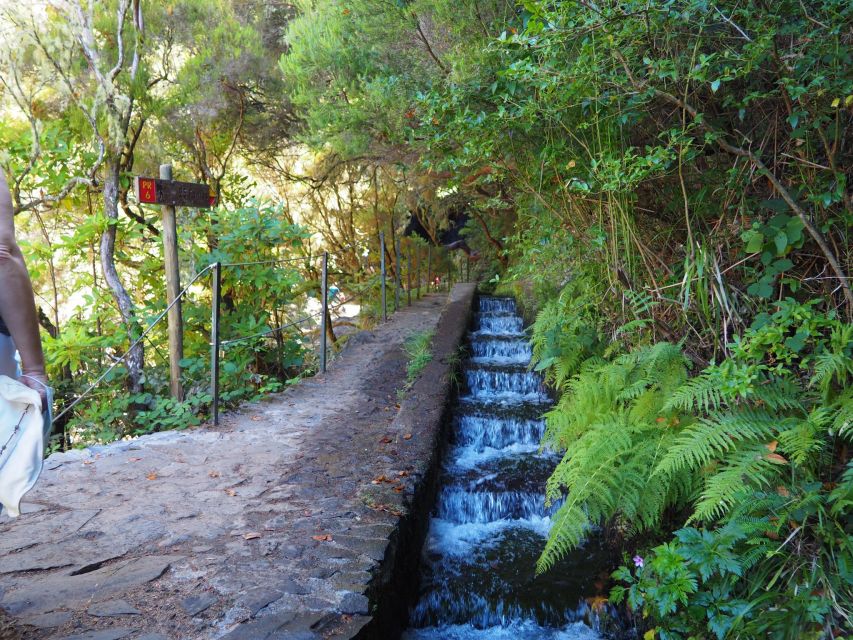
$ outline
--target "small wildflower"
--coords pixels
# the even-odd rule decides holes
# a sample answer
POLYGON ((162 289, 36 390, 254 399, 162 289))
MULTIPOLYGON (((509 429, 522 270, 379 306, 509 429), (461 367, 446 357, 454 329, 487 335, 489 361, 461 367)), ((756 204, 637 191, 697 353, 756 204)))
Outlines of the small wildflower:
POLYGON ((644 560, 641 556, 637 555, 633 556, 633 560, 635 567, 639 568, 643 568, 644 566, 644 560))

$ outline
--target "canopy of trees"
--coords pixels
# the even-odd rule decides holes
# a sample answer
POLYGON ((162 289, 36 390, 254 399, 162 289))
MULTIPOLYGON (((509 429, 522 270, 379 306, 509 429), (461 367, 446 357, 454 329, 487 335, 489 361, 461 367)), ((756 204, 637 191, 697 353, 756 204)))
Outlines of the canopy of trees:
MULTIPOLYGON (((435 241, 462 209, 476 272, 485 284, 518 294, 532 315, 536 366, 563 395, 549 418, 548 440, 566 454, 548 486, 550 498, 567 495, 539 569, 579 542, 589 524, 600 524, 647 560, 617 573, 614 599, 624 599, 650 637, 836 637, 851 624, 853 553, 850 534, 853 313, 851 227, 853 223, 853 5, 843 0, 726 1, 297 0, 294 4, 249 0, 103 1, 59 0, 41 7, 6 7, 2 16, 0 162, 9 175, 40 298, 53 377, 75 392, 136 338, 164 301, 157 212, 138 205, 129 190, 131 174, 155 174, 158 163, 172 161, 177 177, 208 182, 221 197, 218 209, 181 213, 182 267, 190 277, 208 264, 302 257, 290 267, 248 266, 226 276, 229 332, 276 325, 316 291, 316 251, 329 249, 340 280, 374 287, 380 231, 395 241, 412 216, 435 241)), ((200 386, 177 411, 163 396, 162 334, 138 345, 103 401, 75 414, 73 429, 101 439, 200 419, 206 399, 200 386)), ((310 366, 298 334, 242 346, 231 362, 233 400, 280 384, 310 366)), ((209 295, 200 288, 188 313, 188 383, 203 379, 209 295)))

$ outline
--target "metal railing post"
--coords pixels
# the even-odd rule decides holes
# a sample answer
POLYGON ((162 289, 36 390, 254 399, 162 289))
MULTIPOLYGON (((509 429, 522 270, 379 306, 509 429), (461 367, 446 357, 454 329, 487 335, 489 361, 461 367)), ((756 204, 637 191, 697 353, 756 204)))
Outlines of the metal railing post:
POLYGON ((380 245, 381 267, 381 295, 382 313, 383 321, 387 321, 386 284, 386 273, 385 242, 384 232, 380 232, 380 245))
POLYGON ((219 425, 219 387, 220 365, 220 312, 221 290, 221 263, 217 262, 213 264, 212 283, 211 322, 211 384, 212 406, 212 417, 214 426, 219 425))
POLYGON ((320 343, 320 356, 321 372, 325 374, 327 366, 327 340, 326 336, 327 326, 328 302, 328 283, 327 281, 328 253, 324 251, 322 263, 322 278, 321 285, 322 307, 321 332, 320 343))

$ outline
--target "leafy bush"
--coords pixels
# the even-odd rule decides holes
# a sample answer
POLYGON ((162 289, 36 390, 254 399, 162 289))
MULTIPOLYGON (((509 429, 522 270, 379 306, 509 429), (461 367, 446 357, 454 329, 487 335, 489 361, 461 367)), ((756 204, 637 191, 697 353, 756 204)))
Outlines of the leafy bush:
POLYGON ((606 524, 631 537, 645 531, 660 536, 660 529, 677 522, 698 525, 677 530, 674 539, 636 557, 633 569, 623 565, 613 576, 624 584, 614 588, 612 598, 640 612, 654 624, 648 637, 673 638, 709 633, 717 637, 779 638, 824 637, 850 620, 853 597, 853 544, 847 515, 853 494, 853 466, 845 452, 852 434, 853 327, 817 310, 817 303, 783 300, 772 313, 760 314, 750 328, 730 346, 732 356, 688 379, 687 362, 677 346, 666 343, 638 347, 609 359, 596 354, 579 363, 578 344, 562 333, 563 349, 549 361, 542 359, 555 326, 576 326, 578 321, 549 319, 548 305, 535 326, 533 340, 550 378, 565 390, 560 402, 547 415, 546 444, 567 451, 549 480, 546 494, 551 502, 564 497, 538 568, 545 571, 567 550, 579 544, 591 527, 606 524))

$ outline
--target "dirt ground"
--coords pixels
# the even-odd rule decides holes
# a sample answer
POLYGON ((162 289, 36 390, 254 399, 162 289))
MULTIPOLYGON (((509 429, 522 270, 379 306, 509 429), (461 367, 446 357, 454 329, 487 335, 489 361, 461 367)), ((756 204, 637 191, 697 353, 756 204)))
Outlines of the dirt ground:
POLYGON ((0 638, 103 640, 119 639, 272 638, 289 630, 304 638, 348 636, 371 618, 365 591, 415 480, 410 474, 416 465, 408 450, 412 434, 396 432, 392 426, 398 408, 397 391, 405 378, 404 340, 414 333, 435 328, 447 297, 436 293, 395 314, 386 324, 354 336, 325 376, 318 376, 226 417, 220 427, 156 434, 125 442, 50 456, 37 488, 26 497, 24 515, 15 521, 0 516, 0 605, 7 613, 5 624, 0 617, 0 638))

